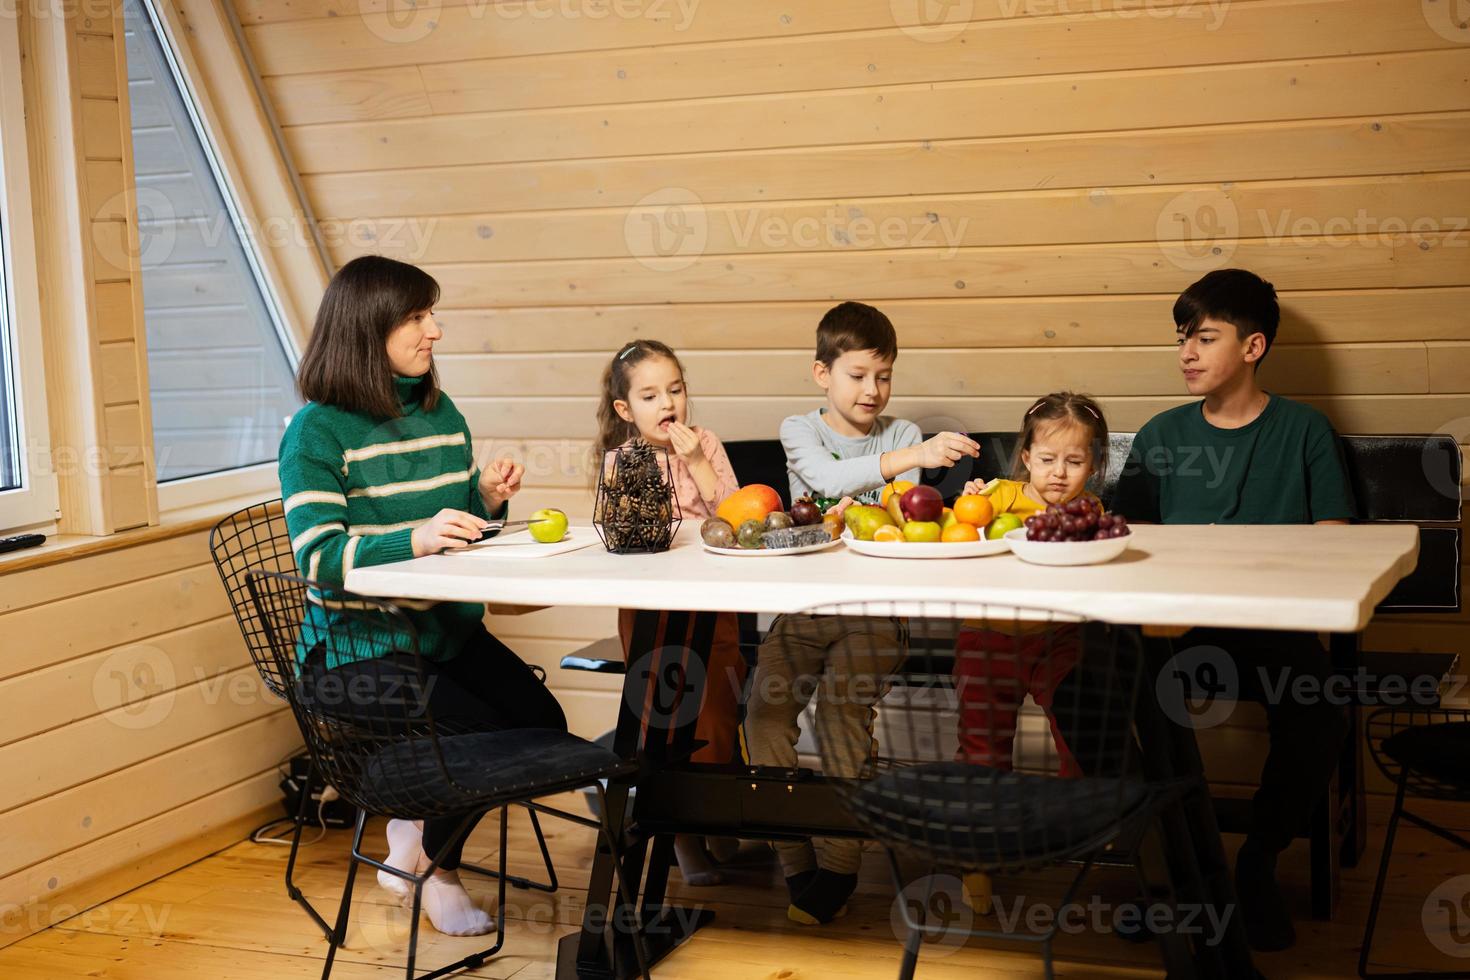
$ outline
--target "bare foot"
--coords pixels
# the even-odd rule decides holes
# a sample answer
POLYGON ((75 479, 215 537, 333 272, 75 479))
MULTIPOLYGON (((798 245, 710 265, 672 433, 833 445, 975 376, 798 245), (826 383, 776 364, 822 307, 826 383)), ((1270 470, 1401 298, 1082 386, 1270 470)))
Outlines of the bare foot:
MULTIPOLYGON (((384 863, 403 871, 414 873, 423 857, 421 829, 415 822, 393 819, 387 824, 387 837, 389 853, 384 863)), ((411 901, 412 883, 380 869, 376 874, 379 885, 401 901, 411 901)))
MULTIPOLYGON (((477 936, 495 932, 497 927, 494 919, 474 902, 465 889, 456 870, 440 869, 435 870, 423 885, 422 908, 436 930, 446 935, 463 936, 477 936)), ((422 858, 417 870, 422 874, 428 867, 428 858, 422 858)))

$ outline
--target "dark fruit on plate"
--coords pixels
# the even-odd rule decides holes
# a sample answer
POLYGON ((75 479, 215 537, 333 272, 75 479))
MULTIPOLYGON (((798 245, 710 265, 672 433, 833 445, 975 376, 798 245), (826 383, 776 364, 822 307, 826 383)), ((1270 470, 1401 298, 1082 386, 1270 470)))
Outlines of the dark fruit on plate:
POLYGON ((900 499, 900 507, 906 520, 922 522, 939 522, 944 507, 942 495, 935 488, 921 485, 913 487, 904 493, 900 499))
POLYGON ((736 540, 741 548, 752 549, 758 549, 762 547, 762 541, 764 533, 764 525, 762 521, 751 519, 742 523, 736 535, 736 540))
POLYGON ((701 534, 703 542, 710 547, 723 548, 736 548, 736 536, 734 530, 728 522, 718 518, 710 518, 705 521, 701 527, 701 534))
POLYGON ((807 526, 819 524, 822 520, 822 512, 810 496, 800 498, 793 503, 790 510, 790 516, 795 526, 807 526))
POLYGON ((767 531, 788 529, 794 526, 795 522, 791 514, 781 511, 773 511, 765 517, 764 528, 767 531))
POLYGON ((1100 506, 1089 498, 1079 497, 1065 503, 1033 515, 1026 520, 1027 539, 1034 541, 1076 542, 1098 540, 1125 536, 1130 533, 1125 516, 1104 514, 1100 506))

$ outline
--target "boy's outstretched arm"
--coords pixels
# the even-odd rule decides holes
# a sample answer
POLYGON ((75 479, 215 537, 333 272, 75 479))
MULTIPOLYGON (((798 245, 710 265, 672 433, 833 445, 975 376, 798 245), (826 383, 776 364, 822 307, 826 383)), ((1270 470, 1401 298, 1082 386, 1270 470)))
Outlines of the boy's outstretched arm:
POLYGON ((942 432, 921 443, 881 454, 879 466, 885 483, 910 470, 945 467, 951 467, 963 457, 979 458, 980 445, 966 434, 955 432, 942 432))

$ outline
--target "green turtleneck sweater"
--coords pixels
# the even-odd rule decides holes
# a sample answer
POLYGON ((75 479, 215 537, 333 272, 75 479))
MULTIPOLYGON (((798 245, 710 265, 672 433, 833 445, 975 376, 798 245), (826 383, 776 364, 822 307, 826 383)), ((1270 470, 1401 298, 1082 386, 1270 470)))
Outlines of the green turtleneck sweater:
MULTIPOLYGON (((491 516, 478 490, 479 471, 475 465, 466 421, 442 391, 432 412, 423 410, 417 378, 396 378, 395 382, 403 415, 393 419, 376 419, 310 401, 293 416, 280 444, 278 463, 286 521, 297 566, 306 578, 339 588, 350 569, 412 559, 412 531, 446 507, 466 511, 483 518, 503 518, 508 507, 491 516)), ((438 603, 398 600, 420 634, 420 652, 432 659, 452 659, 484 616, 481 603, 438 603)), ((301 642, 306 650, 325 639, 332 612, 312 593, 301 642)), ((403 645, 386 635, 372 647, 378 656, 403 645)), ((335 666, 356 656, 328 650, 328 665, 335 666)))

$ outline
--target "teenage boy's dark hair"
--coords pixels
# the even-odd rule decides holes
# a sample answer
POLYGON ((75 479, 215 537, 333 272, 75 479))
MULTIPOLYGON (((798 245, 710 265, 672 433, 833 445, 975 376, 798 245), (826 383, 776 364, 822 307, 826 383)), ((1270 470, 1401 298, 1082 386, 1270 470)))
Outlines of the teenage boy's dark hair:
MULTIPOLYGON (((441 296, 438 282, 418 267, 381 256, 371 255, 352 259, 337 272, 327 286, 317 312, 314 328, 298 369, 297 384, 303 398, 382 420, 402 416, 386 347, 387 336, 413 314, 431 310, 441 296)), ((437 403, 439 390, 436 369, 432 366, 421 382, 420 393, 424 410, 432 410, 437 403)))
POLYGON ((1268 353, 1276 336, 1280 318, 1279 306, 1273 285, 1252 272, 1239 269, 1224 269, 1211 272, 1188 287, 1175 302, 1173 312, 1177 332, 1184 337, 1192 337, 1206 318, 1233 324, 1241 341, 1253 333, 1264 334, 1265 351, 1256 363, 1257 368, 1268 353))
POLYGON ((896 333, 888 317, 874 307, 858 302, 848 301, 832 308, 822 318, 817 329, 816 359, 830 368, 838 357, 847 352, 873 350, 882 359, 895 360, 898 352, 896 333))

